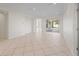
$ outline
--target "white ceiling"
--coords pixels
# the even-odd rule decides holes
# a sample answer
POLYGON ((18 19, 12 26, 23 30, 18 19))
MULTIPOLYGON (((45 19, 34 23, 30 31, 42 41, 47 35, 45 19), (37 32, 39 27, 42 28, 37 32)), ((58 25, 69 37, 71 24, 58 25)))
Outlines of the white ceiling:
POLYGON ((57 2, 57 4, 49 3, 5 3, 3 4, 4 3, 0 4, 0 8, 2 8, 8 10, 21 11, 19 12, 26 13, 28 15, 40 17, 47 16, 59 16, 63 15, 64 11, 64 8, 66 4, 61 4, 63 3, 58 4, 57 2))

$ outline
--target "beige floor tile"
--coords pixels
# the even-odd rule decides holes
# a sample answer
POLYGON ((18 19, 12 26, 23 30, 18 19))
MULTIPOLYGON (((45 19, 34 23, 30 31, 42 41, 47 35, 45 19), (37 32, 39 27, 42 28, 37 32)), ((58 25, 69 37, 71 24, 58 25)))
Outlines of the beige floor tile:
POLYGON ((23 45, 26 47, 32 47, 32 43, 27 43, 23 45))
POLYGON ((35 52, 34 50, 34 55, 37 56, 45 56, 45 52, 44 54, 43 50, 36 50, 35 52))
POLYGON ((24 47, 24 56, 33 56, 34 55, 33 50, 33 48, 29 46, 30 47, 24 47))
POLYGON ((24 47, 24 52, 33 51, 33 48, 31 47, 24 47))
POLYGON ((5 56, 12 56, 12 55, 14 51, 14 49, 5 49, 7 50, 3 51, 2 55, 5 56))
POLYGON ((28 52, 24 52, 24 56, 34 56, 34 55, 33 51, 26 51, 28 52))
POLYGON ((13 56, 23 56, 24 50, 24 48, 16 48, 13 53, 13 56))
POLYGON ((0 49, 0 56, 2 56, 4 51, 3 49, 0 49))
POLYGON ((67 56, 72 55, 70 52, 70 51, 66 45, 66 44, 62 38, 60 34, 61 33, 33 33, 26 35, 10 40, 5 40, 1 42, 0 43, 0 55, 3 56, 1 55, 5 56, 3 55, 7 56, 11 55, 16 56, 24 56, 22 55, 27 56, 67 56))

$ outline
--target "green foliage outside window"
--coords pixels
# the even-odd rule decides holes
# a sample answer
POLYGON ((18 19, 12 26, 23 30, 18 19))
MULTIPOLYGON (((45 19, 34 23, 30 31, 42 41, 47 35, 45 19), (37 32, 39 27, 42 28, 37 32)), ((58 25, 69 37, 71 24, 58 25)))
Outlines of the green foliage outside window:
POLYGON ((46 27, 47 28, 58 28, 59 26, 59 21, 57 20, 47 20, 46 27))

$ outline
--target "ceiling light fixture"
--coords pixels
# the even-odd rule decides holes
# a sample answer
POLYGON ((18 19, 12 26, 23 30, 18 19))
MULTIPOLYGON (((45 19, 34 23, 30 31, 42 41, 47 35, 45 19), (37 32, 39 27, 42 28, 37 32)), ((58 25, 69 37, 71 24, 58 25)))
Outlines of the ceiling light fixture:
POLYGON ((37 8, 33 8, 33 11, 37 10, 35 9, 37 8))
POLYGON ((56 5, 56 3, 50 3, 47 5, 56 5))
POLYGON ((55 4, 57 3, 52 3, 55 4))

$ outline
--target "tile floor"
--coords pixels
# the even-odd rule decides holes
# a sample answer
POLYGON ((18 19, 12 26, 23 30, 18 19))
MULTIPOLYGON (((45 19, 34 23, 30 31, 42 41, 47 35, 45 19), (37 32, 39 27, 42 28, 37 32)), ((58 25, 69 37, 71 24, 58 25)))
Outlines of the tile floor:
POLYGON ((64 41, 59 33, 31 33, 33 34, 29 34, 18 38, 2 41, 0 43, 0 56, 68 56, 72 55, 69 50, 64 41))

